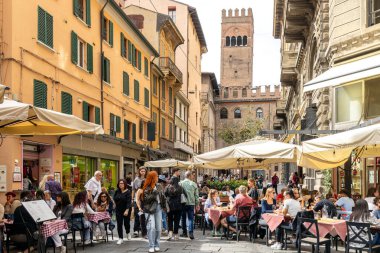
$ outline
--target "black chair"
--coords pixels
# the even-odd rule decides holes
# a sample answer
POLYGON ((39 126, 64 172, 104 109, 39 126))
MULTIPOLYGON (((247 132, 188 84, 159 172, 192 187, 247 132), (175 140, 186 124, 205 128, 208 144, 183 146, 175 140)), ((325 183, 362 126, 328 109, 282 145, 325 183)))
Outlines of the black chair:
POLYGON ((207 226, 207 224, 205 216, 204 206, 205 202, 204 201, 200 201, 199 206, 200 204, 200 208, 199 210, 196 214, 195 217, 198 222, 199 226, 202 230, 203 231, 203 235, 205 235, 205 231, 207 226))
POLYGON ((84 221, 85 221, 84 214, 82 213, 76 213, 71 215, 71 227, 72 237, 74 249, 75 253, 76 251, 76 232, 80 232, 81 236, 82 247, 83 251, 85 247, 85 231, 88 229, 90 229, 90 234, 91 246, 93 245, 92 238, 92 232, 91 228, 85 228, 84 221))
POLYGON ((237 241, 239 241, 240 233, 241 233, 241 229, 244 227, 248 230, 250 218, 252 206, 239 206, 236 214, 236 221, 232 222, 227 222, 227 235, 226 237, 228 241, 229 235, 229 229, 230 225, 235 225, 236 230, 237 232, 236 237, 237 241))
POLYGON ((352 249, 354 249, 357 253, 358 251, 361 253, 362 251, 371 252, 375 252, 375 251, 380 249, 380 245, 372 245, 372 235, 370 229, 370 223, 352 222, 348 222, 347 220, 346 224, 347 228, 347 235, 345 251, 347 253, 352 249), (352 245, 354 243, 357 245, 352 245))
POLYGON ((37 234, 33 234, 29 229, 27 225, 29 224, 25 223, 15 223, 11 224, 7 223, 5 225, 5 231, 4 231, 7 236, 6 243, 6 249, 8 253, 10 252, 10 244, 12 244, 16 246, 20 246, 20 242, 17 241, 10 237, 18 236, 21 235, 21 236, 25 236, 26 241, 25 243, 28 250, 28 253, 30 253, 30 247, 32 246, 36 246, 38 242, 38 236, 37 234))
MULTIPOLYGON (((291 235, 296 234, 297 236, 298 220, 300 218, 305 218, 314 219, 314 213, 311 209, 311 211, 301 211, 297 213, 296 217, 292 220, 290 224, 285 224, 280 226, 281 229, 283 229, 285 234, 284 239, 284 249, 287 250, 288 244, 288 235, 291 235)), ((296 238, 296 243, 297 245, 298 238, 296 238)))
POLYGON ((331 246, 331 242, 330 239, 320 237, 319 233, 318 222, 317 220, 308 218, 298 217, 297 236, 297 240, 298 246, 297 244, 298 253, 301 253, 301 247, 302 243, 311 244, 312 246, 312 252, 314 253, 316 247, 316 252, 319 253, 319 248, 321 245, 325 245, 325 251, 326 253, 330 253, 331 246), (311 227, 315 227, 316 234, 311 233, 311 227))

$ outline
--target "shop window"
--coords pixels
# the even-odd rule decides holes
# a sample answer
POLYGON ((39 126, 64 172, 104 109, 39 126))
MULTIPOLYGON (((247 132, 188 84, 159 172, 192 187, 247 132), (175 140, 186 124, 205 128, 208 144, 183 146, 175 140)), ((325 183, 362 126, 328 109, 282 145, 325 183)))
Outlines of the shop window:
POLYGON ((110 46, 113 46, 113 22, 108 19, 105 17, 103 18, 102 27, 102 36, 103 40, 107 42, 110 46))
POLYGON ((242 38, 243 37, 239 36, 237 38, 237 46, 242 46, 242 38))
POLYGON ((116 188, 118 177, 118 161, 111 160, 105 159, 101 159, 100 162, 100 171, 101 171, 103 175, 102 182, 102 186, 109 190, 111 187, 116 188))
POLYGON ((89 26, 91 25, 91 6, 90 4, 91 0, 74 0, 74 6, 73 4, 74 10, 74 15, 81 19, 83 21, 89 26))
POLYGON ((237 37, 233 36, 231 38, 231 46, 236 46, 236 38, 237 37))
POLYGON ((243 36, 243 46, 247 46, 247 36, 243 36))
POLYGON ((335 89, 335 101, 336 111, 335 113, 336 117, 336 123, 345 122, 357 122, 361 119, 362 111, 362 84, 363 83, 360 82, 349 85, 342 86, 335 89))
POLYGON ((262 119, 264 117, 262 108, 258 108, 256 111, 256 118, 262 119))
POLYGON ((379 90, 380 84, 380 78, 376 78, 369 80, 365 81, 365 90, 366 95, 365 97, 366 101, 365 111, 366 119, 380 116, 380 88, 379 90))
POLYGON ((241 110, 238 108, 234 110, 234 118, 236 119, 240 119, 241 117, 241 110))
POLYGON ((226 44, 225 44, 228 48, 231 44, 230 38, 228 35, 226 38, 226 44))
POLYGON ((378 0, 369 0, 368 3, 368 26, 370 26, 375 25, 380 23, 380 1, 378 0))
POLYGON ((220 119, 227 119, 228 117, 228 110, 226 108, 222 108, 220 111, 220 119))

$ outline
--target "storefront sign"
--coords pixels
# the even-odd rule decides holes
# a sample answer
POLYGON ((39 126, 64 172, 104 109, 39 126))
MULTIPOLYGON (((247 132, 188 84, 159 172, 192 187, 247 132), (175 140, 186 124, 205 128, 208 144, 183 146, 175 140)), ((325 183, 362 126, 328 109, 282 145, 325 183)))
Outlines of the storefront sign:
POLYGON ((40 158, 39 163, 40 166, 47 167, 51 166, 51 158, 40 158))
POLYGON ((21 173, 15 173, 17 172, 13 173, 13 182, 21 182, 22 180, 22 178, 21 173))
POLYGON ((18 166, 16 166, 14 170, 15 173, 21 173, 21 168, 18 166))

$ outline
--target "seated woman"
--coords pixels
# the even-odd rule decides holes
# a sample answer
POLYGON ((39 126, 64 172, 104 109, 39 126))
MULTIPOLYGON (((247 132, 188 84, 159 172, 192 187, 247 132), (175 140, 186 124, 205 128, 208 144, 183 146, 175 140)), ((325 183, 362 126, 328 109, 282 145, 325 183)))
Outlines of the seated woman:
POLYGON ((201 190, 199 194, 199 197, 203 199, 207 199, 207 198, 209 194, 210 189, 206 186, 204 186, 201 190))
POLYGON ((276 199, 274 198, 274 194, 275 192, 273 188, 268 188, 266 191, 265 197, 261 200, 261 205, 262 214, 265 213, 273 213, 275 209, 274 207, 276 206, 276 199))
MULTIPOLYGON (((88 199, 87 197, 88 195, 86 191, 82 191, 82 192, 77 193, 74 198, 73 205, 73 210, 72 214, 82 213, 85 215, 84 222, 84 226, 85 230, 84 235, 84 244, 87 245, 91 243, 90 233, 91 227, 91 222, 86 219, 86 214, 95 214, 95 213, 88 203, 88 199)), ((72 226, 76 226, 80 228, 81 228, 82 224, 80 223, 80 219, 73 219, 72 222, 72 226)))
MULTIPOLYGON (((102 191, 104 192, 101 192, 97 200, 96 205, 96 211, 99 212, 107 212, 109 208, 110 202, 111 204, 111 199, 107 191, 102 191)), ((98 240, 101 236, 103 240, 104 239, 106 238, 106 234, 104 220, 100 221, 97 223, 99 224, 93 223, 93 231, 96 231, 96 236, 98 240), (99 226, 100 232, 95 229, 99 226)))
POLYGON ((375 197, 374 202, 373 200, 374 209, 371 214, 377 219, 380 219, 380 197, 375 197))
MULTIPOLYGON (((210 224, 209 219, 208 209, 212 207, 220 206, 221 204, 220 199, 219 199, 217 190, 213 189, 210 189, 208 197, 204 204, 205 218, 206 221, 208 225, 210 224)), ((216 222, 218 223, 214 224, 215 228, 218 228, 220 224, 220 222, 216 222)))
MULTIPOLYGON (((358 222, 369 223, 376 226, 380 225, 380 220, 370 215, 368 203, 365 199, 360 199, 356 201, 355 207, 352 212, 350 216, 350 221, 354 222, 358 222)), ((353 246, 359 248, 363 248, 369 245, 369 244, 374 245, 379 245, 380 243, 380 234, 376 233, 372 241, 373 242, 369 242, 366 244, 354 243, 350 243, 350 246, 353 246)), ((367 231, 361 231, 360 236, 360 237, 364 239, 369 240, 367 231)), ((358 233, 359 231, 354 228, 352 229, 350 228, 352 234, 353 232, 358 233), (352 231, 352 230, 356 230, 357 231, 352 231)))
POLYGON ((253 199, 249 196, 248 197, 247 191, 248 191, 246 186, 240 186, 239 189, 239 195, 235 198, 235 202, 233 206, 231 207, 235 210, 235 214, 232 216, 230 216, 221 220, 221 224, 226 228, 229 228, 232 232, 236 233, 236 228, 232 227, 233 226, 228 226, 228 222, 233 222, 237 220, 235 219, 239 219, 243 218, 243 214, 240 213, 238 218, 237 216, 239 207, 247 206, 254 207, 255 203, 253 199))

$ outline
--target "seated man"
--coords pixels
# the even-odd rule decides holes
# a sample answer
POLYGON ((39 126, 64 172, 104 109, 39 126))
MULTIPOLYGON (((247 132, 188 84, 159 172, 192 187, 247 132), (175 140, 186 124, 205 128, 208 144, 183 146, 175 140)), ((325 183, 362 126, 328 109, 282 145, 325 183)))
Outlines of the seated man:
MULTIPOLYGON (((343 189, 339 191, 338 199, 335 203, 336 206, 341 207, 342 211, 346 211, 351 212, 353 208, 355 205, 355 203, 353 199, 349 197, 349 194, 347 190, 343 189)), ((347 220, 348 220, 350 216, 346 214, 343 214, 342 217, 347 220)))
MULTIPOLYGON (((237 218, 239 219, 243 218, 244 214, 240 213, 238 218, 237 215, 238 215, 238 211, 239 207, 248 206, 252 207, 254 206, 254 202, 252 198, 251 197, 247 195, 247 187, 245 186, 240 186, 239 189, 239 194, 235 199, 235 201, 232 207, 235 211, 235 215, 225 218, 221 220, 221 224, 226 228, 228 228, 228 222, 232 222, 236 221, 237 218)), ((230 226, 229 228, 232 232, 236 233, 236 228, 230 226)))
POLYGON ((8 192, 4 195, 6 195, 7 200, 4 206, 4 218, 13 220, 14 213, 17 207, 18 207, 22 204, 21 203, 20 201, 16 199, 16 194, 13 192, 8 192))
POLYGON ((321 194, 319 194, 315 196, 315 203, 316 203, 313 209, 314 212, 317 212, 325 210, 327 213, 328 218, 332 218, 337 216, 337 210, 334 204, 328 199, 323 199, 321 194))

